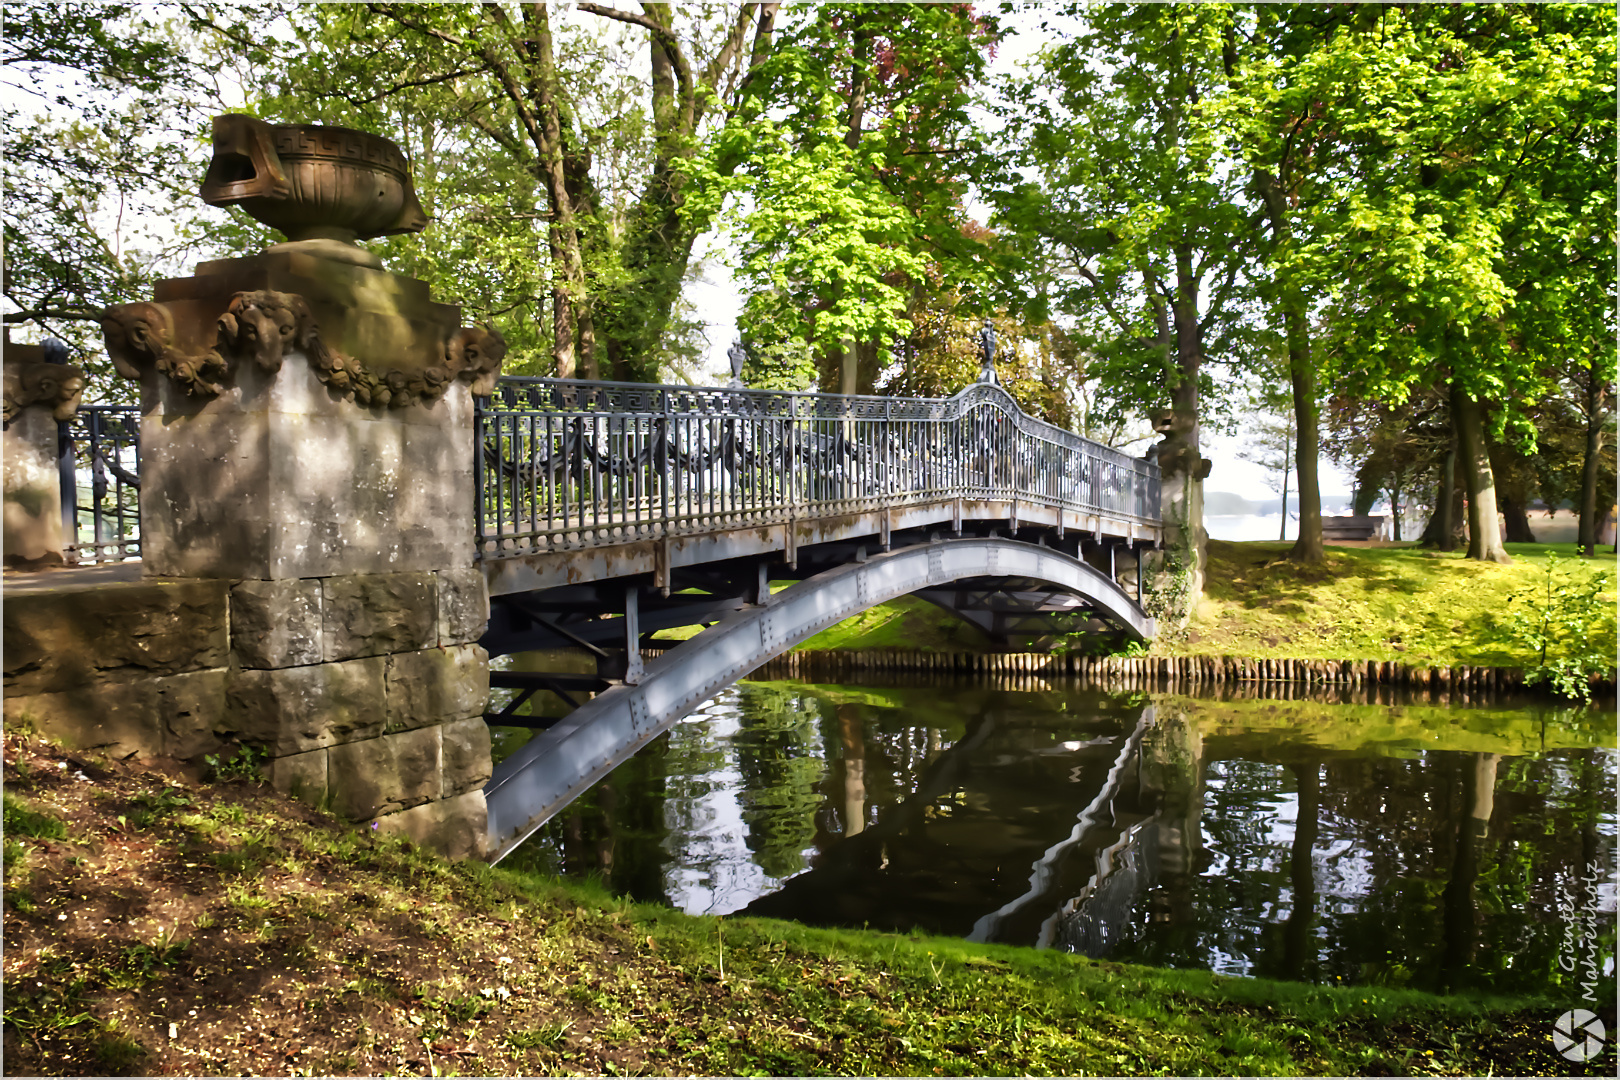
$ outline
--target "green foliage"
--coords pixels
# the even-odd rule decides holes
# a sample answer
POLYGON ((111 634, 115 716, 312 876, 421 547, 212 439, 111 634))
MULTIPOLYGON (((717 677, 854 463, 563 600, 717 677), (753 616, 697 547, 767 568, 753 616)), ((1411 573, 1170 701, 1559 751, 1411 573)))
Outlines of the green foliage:
POLYGON ((1265 46, 1245 53, 1233 73, 1233 91, 1211 105, 1248 158, 1258 164, 1293 158, 1298 175, 1295 241, 1277 258, 1302 288, 1323 299, 1318 315, 1336 361, 1331 370, 1343 390, 1399 403, 1413 386, 1435 378, 1455 380, 1470 397, 1507 404, 1539 395, 1544 362, 1591 338, 1593 322, 1609 328, 1596 337, 1612 341, 1614 268, 1614 29, 1612 12, 1582 5, 1497 5, 1486 7, 1344 8, 1318 19, 1312 9, 1257 8, 1254 38, 1265 46))
POLYGON ((268 753, 264 749, 245 744, 238 747, 235 755, 225 760, 218 755, 205 755, 203 759, 210 780, 225 781, 238 779, 258 781, 262 779, 261 767, 268 759, 268 753))
MULTIPOLYGON (((906 336, 911 327, 904 317, 906 293, 890 280, 921 277, 928 262, 912 250, 913 218, 906 208, 894 200, 878 174, 882 158, 871 150, 849 148, 842 139, 837 99, 828 91, 820 99, 816 126, 804 133, 767 119, 754 122, 722 148, 736 152, 734 140, 748 139, 747 170, 724 182, 713 172, 708 176, 710 192, 747 194, 751 205, 731 224, 730 235, 740 252, 737 275, 755 295, 786 294, 793 305, 772 304, 777 311, 792 310, 800 315, 794 324, 775 323, 776 341, 798 338, 826 350, 840 350, 845 341, 889 341, 906 336)), ((751 321, 756 334, 764 325, 757 315, 751 321)))
POLYGON ((1554 556, 1547 560, 1541 581, 1531 588, 1517 591, 1508 598, 1511 605, 1501 620, 1500 629, 1505 639, 1532 659, 1525 682, 1533 685, 1545 683, 1556 693, 1569 699, 1591 700, 1590 676, 1614 672, 1616 656, 1616 605, 1607 594, 1613 578, 1607 569, 1590 575, 1582 564, 1568 564, 1554 556))
POLYGON ((985 245, 966 234, 962 200, 974 157, 970 96, 985 67, 986 48, 998 35, 994 22, 959 5, 819 5, 790 11, 791 21, 749 81, 758 106, 736 115, 693 166, 694 184, 682 214, 707 220, 721 214, 738 252, 737 275, 749 292, 742 321, 745 340, 759 347, 802 341, 821 353, 824 386, 838 384, 834 373, 850 351, 861 350, 857 389, 867 393, 913 329, 910 317, 916 301, 929 291, 978 278, 985 245))
POLYGON ((9 835, 34 837, 46 839, 65 839, 67 835, 66 823, 46 812, 35 809, 8 790, 0 794, 3 801, 3 831, 9 835))
POLYGON ((801 337, 782 335, 776 327, 782 325, 788 298, 777 290, 768 290, 755 293, 746 300, 739 324, 739 330, 747 346, 748 357, 744 364, 741 378, 750 388, 784 391, 803 391, 813 389, 818 378, 814 347, 801 337))
POLYGON ((690 178, 685 162, 703 146, 721 112, 736 105, 754 10, 655 5, 635 14, 590 5, 554 20, 547 5, 317 4, 300 6, 290 15, 301 36, 260 107, 268 113, 304 120, 313 104, 326 122, 365 127, 397 140, 411 157, 419 195, 435 226, 416 236, 392 238, 377 245, 392 266, 430 280, 438 297, 465 305, 476 318, 495 319, 510 343, 508 371, 558 375, 558 305, 572 313, 564 328, 579 349, 577 375, 651 381, 692 368, 701 337, 681 298, 696 237, 708 228, 705 216, 679 213, 690 178))
POLYGON ((219 91, 233 64, 254 62, 229 36, 255 41, 268 11, 244 8, 220 14, 232 26, 216 26, 206 6, 154 4, 27 3, 7 6, 3 53, 5 156, 4 165, 5 323, 25 328, 19 339, 51 334, 67 341, 94 377, 89 399, 129 399, 134 389, 116 377, 100 354, 100 312, 107 305, 147 299, 154 278, 183 273, 197 260, 244 253, 269 233, 255 225, 242 226, 199 204, 194 189, 210 151, 203 133, 211 114, 227 110, 219 91))

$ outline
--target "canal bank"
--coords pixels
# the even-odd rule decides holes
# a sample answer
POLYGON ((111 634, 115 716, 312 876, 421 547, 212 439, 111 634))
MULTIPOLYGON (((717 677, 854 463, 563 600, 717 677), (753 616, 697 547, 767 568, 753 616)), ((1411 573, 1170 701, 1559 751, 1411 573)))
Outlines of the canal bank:
POLYGON ((1345 989, 1177 972, 924 936, 818 929, 765 919, 699 918, 610 897, 598 889, 429 857, 396 839, 373 836, 243 780, 191 786, 172 763, 99 762, 8 731, 6 894, 6 1071, 15 1073, 528 1074, 583 1072, 858 1074, 1613 1074, 1611 1055, 1577 1067, 1554 1053, 1548 1034, 1561 1002, 1437 996, 1385 987, 1345 989))
MULTIPOLYGON (((1540 661, 1537 651, 1513 630, 1518 617, 1571 616, 1570 599, 1602 577, 1591 622, 1580 635, 1609 660, 1603 678, 1614 684, 1616 569, 1614 556, 1577 559, 1574 544, 1508 544, 1512 565, 1482 563, 1410 544, 1372 548, 1328 546, 1322 565, 1298 565, 1287 560, 1288 544, 1212 542, 1205 594, 1185 627, 1161 625, 1146 658, 1195 667, 1225 658, 1293 664, 1346 661, 1400 671, 1467 669, 1524 670, 1540 661)), ((952 654, 1036 651, 1080 655, 1098 651, 1085 637, 998 642, 937 607, 912 597, 872 609, 805 642, 808 651, 952 654)), ((1552 657, 1575 641, 1570 630, 1554 628, 1552 657)))

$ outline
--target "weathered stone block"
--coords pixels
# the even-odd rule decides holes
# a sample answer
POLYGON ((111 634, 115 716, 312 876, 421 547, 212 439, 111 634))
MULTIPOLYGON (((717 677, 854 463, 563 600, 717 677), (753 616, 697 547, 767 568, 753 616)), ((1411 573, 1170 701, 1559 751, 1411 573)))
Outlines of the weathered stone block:
POLYGON ((439 798, 441 790, 440 730, 436 726, 332 746, 328 752, 328 788, 334 812, 356 821, 377 817, 439 798))
POLYGON ((326 800, 328 792, 328 749, 321 749, 273 759, 266 766, 267 778, 275 789, 313 805, 320 805, 326 800))
POLYGON ((445 646, 474 642, 481 638, 487 629, 490 613, 490 604, 487 584, 483 571, 478 568, 443 569, 437 574, 438 594, 438 645, 445 646))
POLYGON ((441 726, 442 792, 445 798, 483 786, 492 773, 490 728, 482 719, 477 717, 445 724, 441 726))
POLYGON ((118 758, 134 755, 194 758, 218 749, 222 744, 212 727, 223 712, 228 672, 223 669, 155 677, 133 682, 97 682, 66 691, 33 695, 5 696, 3 713, 8 724, 27 718, 40 733, 76 749, 96 749, 118 758))
POLYGON ((272 669, 320 663, 323 659, 322 584, 321 579, 292 579, 276 581, 251 580, 237 583, 230 589, 230 644, 236 663, 245 668, 272 669))
POLYGON ((427 649, 388 657, 385 704, 386 731, 405 730, 483 714, 489 698, 488 654, 480 645, 469 644, 441 649, 427 649))
POLYGON ((457 381, 434 403, 393 410, 363 407, 342 399, 318 381, 302 353, 289 353, 276 373, 238 364, 234 384, 210 399, 194 398, 154 369, 143 382, 142 453, 143 558, 150 573, 266 580, 467 567, 473 564, 473 416, 469 387, 457 381))
POLYGON ((487 853, 488 820, 484 791, 478 789, 441 801, 432 802, 378 819, 379 832, 405 835, 420 846, 450 859, 483 858, 487 853))
POLYGON ((5 428, 0 464, 3 475, 3 550, 5 564, 37 565, 62 561, 64 540, 58 467, 56 459, 57 421, 47 408, 23 408, 5 428))
POLYGON ((322 579, 324 660, 331 661, 432 648, 437 644, 437 619, 438 589, 432 573, 394 573, 390 574, 353 574, 322 579))
POLYGON ((404 275, 311 254, 283 246, 248 257, 202 262, 191 277, 161 280, 154 284, 154 299, 164 302, 214 302, 219 311, 235 292, 265 290, 292 293, 304 297, 327 345, 377 368, 413 371, 443 362, 443 341, 460 326, 460 308, 432 301, 428 283, 404 275))
POLYGON ((233 672, 227 691, 227 707, 221 730, 238 740, 265 747, 275 758, 340 743, 373 738, 382 733, 386 657, 373 657, 335 663, 269 670, 243 669, 233 672))
POLYGON ((99 682, 133 680, 222 667, 227 663, 227 581, 148 581, 108 584, 92 589, 62 587, 9 596, 4 605, 4 682, 6 695, 30 695, 75 690, 99 682))

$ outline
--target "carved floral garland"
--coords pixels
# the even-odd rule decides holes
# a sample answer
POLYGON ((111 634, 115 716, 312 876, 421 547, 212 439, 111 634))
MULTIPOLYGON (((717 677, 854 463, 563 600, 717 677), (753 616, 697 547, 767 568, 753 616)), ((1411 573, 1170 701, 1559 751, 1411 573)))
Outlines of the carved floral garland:
POLYGON ((148 366, 178 382, 192 396, 215 396, 224 391, 224 381, 236 363, 250 360, 266 373, 278 372, 287 350, 302 351, 321 382, 361 405, 396 408, 436 399, 455 378, 470 383, 471 394, 488 397, 493 391, 507 346, 499 332, 487 327, 464 327, 445 342, 442 362, 417 372, 371 370, 361 361, 326 347, 307 303, 300 295, 268 291, 237 292, 220 318, 214 348, 191 356, 177 348, 173 313, 165 304, 146 302, 110 308, 103 312, 102 325, 108 353, 119 374, 136 381, 148 366))

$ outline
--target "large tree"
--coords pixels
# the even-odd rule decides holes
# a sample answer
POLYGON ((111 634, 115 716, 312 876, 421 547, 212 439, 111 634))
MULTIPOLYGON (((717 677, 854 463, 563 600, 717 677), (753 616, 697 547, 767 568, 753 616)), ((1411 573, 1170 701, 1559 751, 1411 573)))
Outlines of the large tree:
POLYGON ((1258 218, 1247 202, 1241 179, 1218 156, 1200 109, 1226 81, 1221 46, 1232 12, 1220 5, 1070 5, 1040 29, 1051 39, 1033 70, 1006 88, 1009 149, 1024 172, 997 197, 996 227, 1024 251, 1023 282, 1032 310, 1073 322, 1096 369, 1140 411, 1166 410, 1171 439, 1160 456, 1172 548, 1184 552, 1191 599, 1201 591, 1207 539, 1202 520, 1202 482, 1208 467, 1200 452, 1200 431, 1215 385, 1208 365, 1240 358, 1255 326, 1244 303, 1248 270, 1255 256, 1258 218))
POLYGON ((452 198, 464 198, 486 222, 499 217, 501 250, 468 253, 491 276, 497 262, 523 280, 509 282, 511 303, 533 310, 539 285, 549 286, 551 366, 557 375, 656 381, 697 239, 709 226, 705 214, 684 212, 693 158, 728 115, 748 111, 748 73, 770 54, 778 4, 762 3, 683 9, 665 3, 642 3, 639 12, 583 2, 571 13, 545 3, 379 4, 307 6, 293 14, 308 45, 287 67, 280 97, 265 106, 280 115, 313 110, 353 118, 400 140, 418 161, 431 153, 452 198))
POLYGON ((1229 116, 1255 118, 1243 135, 1254 147, 1298 131, 1324 157, 1312 190, 1292 210, 1292 244, 1280 263, 1292 281, 1316 295, 1339 392, 1399 402, 1417 385, 1445 385, 1468 495, 1470 557, 1507 562, 1497 525, 1497 498, 1487 439, 1510 426, 1529 431, 1521 405, 1542 394, 1548 364, 1569 349, 1577 299, 1614 277, 1614 41, 1612 12, 1578 5, 1363 7, 1336 12, 1284 8, 1272 18, 1316 20, 1301 45, 1237 66, 1237 91, 1223 104, 1229 116))

